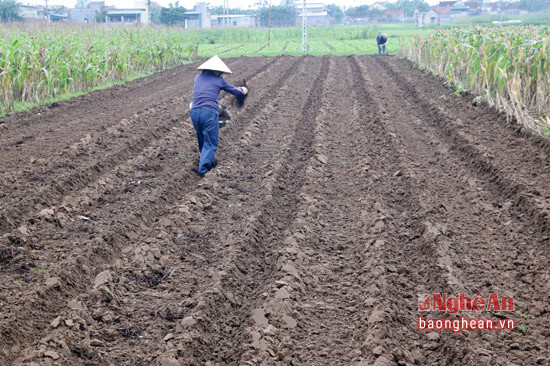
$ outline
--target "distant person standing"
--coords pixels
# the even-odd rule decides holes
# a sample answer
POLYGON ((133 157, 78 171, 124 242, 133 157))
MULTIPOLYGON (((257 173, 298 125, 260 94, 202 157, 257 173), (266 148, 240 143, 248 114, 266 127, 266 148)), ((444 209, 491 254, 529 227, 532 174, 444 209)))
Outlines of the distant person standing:
POLYGON ((385 54, 385 50, 387 39, 387 35, 385 34, 380 34, 382 35, 378 35, 376 39, 378 47, 378 55, 385 54))

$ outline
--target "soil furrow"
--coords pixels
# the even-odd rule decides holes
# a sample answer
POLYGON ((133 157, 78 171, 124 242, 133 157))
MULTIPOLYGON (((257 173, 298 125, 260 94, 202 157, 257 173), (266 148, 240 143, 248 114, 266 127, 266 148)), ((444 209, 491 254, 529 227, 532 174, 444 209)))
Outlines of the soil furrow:
POLYGON ((434 235, 434 227, 440 227, 439 217, 434 217, 431 207, 426 207, 419 188, 424 185, 417 180, 416 169, 421 171, 418 161, 406 161, 411 152, 403 145, 401 133, 407 137, 407 132, 395 130, 395 119, 391 109, 386 107, 386 100, 394 97, 383 93, 384 78, 373 69, 354 63, 354 67, 364 80, 365 87, 357 87, 365 95, 362 99, 368 101, 368 108, 374 111, 369 127, 371 131, 366 133, 374 138, 369 146, 373 148, 369 155, 373 160, 368 164, 375 167, 383 167, 383 171, 369 170, 373 172, 374 208, 381 216, 373 228, 378 227, 379 237, 372 240, 370 251, 383 247, 378 263, 385 263, 374 273, 383 278, 378 285, 380 289, 375 298, 370 298, 371 311, 368 316, 369 327, 362 350, 368 363, 387 364, 398 362, 429 364, 462 357, 462 351, 469 348, 469 342, 445 333, 417 332, 417 293, 453 293, 461 287, 453 281, 458 275, 447 266, 448 255, 444 248, 449 246, 449 239, 444 235, 434 235), (447 346, 453 344, 452 349, 447 346))
MULTIPOLYGON (((499 363, 506 362, 497 351, 503 347, 509 347, 518 342, 537 342, 537 338, 543 338, 542 332, 547 321, 540 313, 532 299, 545 290, 543 284, 529 281, 513 282, 528 267, 528 275, 537 278, 550 278, 547 259, 541 245, 544 239, 535 228, 536 224, 521 216, 519 220, 501 195, 494 195, 490 184, 477 180, 468 167, 452 153, 452 148, 439 140, 439 135, 425 119, 425 114, 415 111, 403 96, 406 114, 396 110, 388 111, 391 117, 393 130, 406 152, 403 165, 408 167, 404 174, 411 172, 413 166, 423 172, 423 176, 416 175, 418 190, 415 195, 423 197, 422 206, 429 211, 426 217, 426 230, 432 232, 439 251, 445 256, 439 262, 449 270, 447 280, 453 293, 494 293, 515 298, 516 315, 530 313, 529 319, 521 321, 531 329, 529 336, 518 332, 493 334, 477 341, 478 356, 499 363), (424 148, 417 142, 425 140, 424 148), (494 273, 495 268, 500 270, 499 274, 494 273), (481 262, 476 258, 485 258, 481 262), (479 217, 486 218, 482 222, 479 217)), ((371 77, 379 78, 379 82, 392 80, 386 71, 382 70, 371 77)), ((388 87, 394 96, 400 96, 400 84, 389 82, 388 87)), ((507 315, 490 312, 482 315, 495 318, 507 315)), ((515 352, 520 359, 529 359, 532 355, 515 352)), ((466 362, 473 362, 473 358, 466 358, 466 362)))
POLYGON ((0 366, 74 365, 159 366, 206 365, 405 365, 548 364, 550 273, 547 253, 549 196, 545 184, 549 173, 548 144, 519 132, 486 105, 471 106, 471 96, 455 97, 441 82, 423 74, 409 63, 389 57, 359 56, 314 58, 281 56, 274 58, 241 58, 228 60, 233 85, 245 78, 251 92, 243 109, 233 107, 233 97, 223 93, 220 102, 232 109, 232 122, 221 131, 217 167, 201 180, 192 170, 198 157, 196 136, 188 114, 195 65, 189 65, 30 113, 16 115, 0 126, 2 136, 0 188, 0 366), (419 311, 419 293, 475 296, 495 293, 514 298, 515 311, 419 311), (515 330, 419 331, 418 316, 426 318, 515 319, 515 330))
MULTIPOLYGON (((195 362, 220 362, 224 364, 238 364, 240 347, 247 337, 245 330, 248 318, 255 305, 255 299, 260 296, 277 260, 277 252, 284 230, 292 220, 295 214, 295 197, 301 185, 300 173, 305 167, 312 140, 308 131, 318 110, 318 96, 322 91, 328 62, 324 58, 320 67, 314 64, 320 62, 308 57, 309 65, 299 74, 303 81, 296 81, 293 85, 313 82, 308 95, 296 120, 288 120, 289 125, 278 126, 275 131, 291 130, 292 134, 285 138, 286 142, 267 147, 267 151, 272 151, 278 145, 282 151, 270 165, 271 169, 262 175, 265 179, 257 193, 252 192, 261 202, 246 219, 249 224, 245 226, 243 231, 235 233, 235 237, 226 237, 226 244, 234 246, 221 265, 222 270, 204 292, 197 295, 197 303, 204 304, 192 310, 190 316, 198 320, 197 329, 193 329, 192 334, 199 331, 200 336, 188 342, 190 349, 203 350, 194 356, 195 362), (311 80, 307 69, 320 69, 315 80, 311 80)), ((258 154, 258 160, 250 166, 258 164, 266 165, 262 158, 268 157, 258 154)), ((273 111, 272 116, 289 114, 284 109, 273 111)), ((296 109, 296 104, 285 104, 291 108, 296 109)), ((270 167, 265 165, 264 172, 270 167)), ((243 171, 244 177, 249 173, 243 171)), ((253 149, 250 154, 255 155, 253 149)))
MULTIPOLYGON (((477 171, 482 179, 493 183, 498 193, 513 202, 513 208, 519 216, 527 214, 532 217, 536 228, 546 235, 550 234, 550 196, 545 192, 550 171, 550 160, 544 144, 541 148, 536 146, 526 151, 527 140, 523 139, 523 144, 515 144, 517 137, 510 137, 508 132, 502 130, 506 128, 504 119, 499 120, 503 127, 497 128, 493 126, 499 122, 493 122, 489 119, 485 119, 477 126, 486 126, 484 130, 479 129, 480 133, 474 134, 464 127, 464 120, 448 113, 445 108, 425 97, 426 93, 418 93, 415 87, 390 64, 376 59, 379 67, 388 70, 388 75, 397 83, 403 86, 407 92, 407 97, 413 99, 415 105, 421 108, 423 114, 430 116, 433 126, 445 132, 447 139, 451 144, 454 151, 471 161, 471 168, 477 171), (502 165, 500 159, 511 154, 522 158, 517 164, 509 159, 502 165), (484 134, 491 138, 483 138, 484 134)), ((452 109, 458 111, 466 109, 457 105, 452 109)))
MULTIPOLYGON (((106 105, 97 106, 93 109, 83 108, 84 109, 72 108, 65 111, 58 110, 56 115, 37 117, 48 125, 48 134, 41 134, 34 129, 28 128, 24 137, 15 135, 14 139, 22 143, 8 143, 6 154, 18 152, 14 157, 3 162, 2 176, 6 176, 12 168, 19 169, 23 166, 27 167, 25 175, 12 183, 18 183, 23 177, 31 182, 47 179, 52 173, 61 174, 66 169, 75 169, 79 164, 83 165, 117 149, 119 144, 140 133, 145 137, 158 126, 158 121, 164 121, 174 111, 186 111, 191 98, 180 97, 179 92, 191 89, 195 74, 194 65, 181 67, 169 74, 161 81, 164 86, 160 91, 153 87, 149 88, 145 79, 140 92, 147 97, 137 98, 128 92, 121 104, 109 105, 110 101, 117 101, 117 98, 106 98, 106 105), (47 160, 40 158, 45 154, 55 156, 55 159, 47 160), (126 108, 133 108, 134 112, 130 115, 122 111, 126 108), (72 124, 85 126, 73 129, 72 124)), ((17 122, 12 129, 14 133, 18 133, 22 127, 17 122)), ((241 68, 242 61, 235 63, 230 63, 231 67, 241 68)), ((36 129, 40 130, 44 126, 38 125, 36 129)), ((255 74, 249 70, 251 76, 255 74)), ((108 91, 103 92, 109 96, 108 91)))
POLYGON ((363 325, 361 321, 362 301, 365 295, 361 291, 362 266, 367 256, 360 240, 346 239, 348 233, 360 234, 362 223, 354 218, 360 215, 362 204, 357 204, 360 198, 351 193, 358 188, 350 177, 360 178, 356 169, 360 164, 361 154, 352 154, 354 147, 360 151, 361 134, 354 134, 358 118, 349 118, 346 100, 337 97, 350 90, 351 75, 344 59, 332 58, 325 83, 329 87, 323 92, 321 105, 313 127, 314 139, 304 182, 300 190, 295 216, 279 249, 279 258, 264 295, 250 315, 251 320, 248 341, 244 348, 240 364, 310 364, 321 365, 348 364, 351 360, 359 359, 363 325), (337 82, 343 76, 345 83, 337 82))
MULTIPOLYGON (((104 174, 119 164, 140 151, 163 139, 182 120, 188 115, 188 101, 176 96, 171 102, 171 106, 166 104, 159 108, 150 108, 143 113, 134 115, 130 120, 124 119, 119 124, 110 127, 105 131, 91 135, 67 149, 61 155, 62 162, 53 163, 33 168, 46 177, 42 178, 33 172, 26 172, 27 179, 9 179, 11 188, 6 194, 0 214, 3 219, 0 224, 0 231, 8 231, 23 224, 25 220, 14 221, 13 217, 22 218, 27 218, 29 214, 40 212, 42 209, 51 207, 54 202, 58 202, 68 193, 79 190, 97 180, 104 174), (39 201, 26 194, 23 187, 36 185, 38 181, 39 187, 38 196, 43 198, 39 201), (78 160, 81 167, 73 166, 72 160, 78 160), (119 132, 124 129, 128 131, 127 137, 119 132), (157 121, 163 122, 159 127, 157 121), (27 211, 22 210, 27 207, 27 211)), ((257 70, 250 71, 242 77, 250 79, 266 71, 275 61, 270 61, 257 70)), ((185 88, 190 89, 191 85, 180 85, 178 89, 185 88)))
MULTIPOLYGON (((164 174, 171 175, 165 183, 157 188, 145 183, 153 177, 162 181, 162 177, 153 175, 140 184, 136 185, 137 180, 126 183, 127 178, 139 179, 140 175, 132 175, 140 172, 146 159, 154 159, 160 163, 173 165, 179 161, 172 159, 158 160, 158 155, 146 150, 142 155, 132 161, 125 162, 121 169, 117 169, 104 177, 103 185, 99 185, 90 189, 74 192, 74 200, 79 200, 78 195, 86 196, 85 200, 94 204, 92 220, 97 220, 99 225, 103 222, 111 222, 107 231, 95 229, 91 231, 91 238, 85 237, 90 234, 89 226, 76 223, 72 225, 64 213, 63 218, 56 221, 49 218, 42 218, 42 222, 37 222, 37 227, 28 228, 33 232, 29 240, 35 240, 48 233, 52 228, 57 231, 68 225, 70 230, 66 240, 77 241, 86 248, 87 244, 92 244, 92 251, 84 249, 83 253, 76 253, 76 263, 72 254, 68 255, 68 260, 63 264, 52 269, 47 268, 48 276, 66 277, 66 269, 70 268, 77 273, 85 274, 85 278, 93 274, 82 268, 82 258, 92 261, 100 261, 95 263, 94 267, 98 266, 105 261, 109 261, 114 253, 120 249, 120 245, 129 240, 136 241, 139 237, 139 232, 154 222, 154 218, 161 216, 166 203, 194 187, 192 182, 197 180, 190 168, 195 162, 191 159, 179 173, 174 175, 170 169, 166 169, 164 174), (128 203, 128 193, 137 194, 140 190, 143 194, 137 207, 133 205, 124 208, 128 203), (117 244, 114 248, 110 248, 106 251, 97 251, 94 246, 112 245, 117 244), (120 190, 120 194, 116 201, 111 201, 110 196, 120 190), (99 231, 103 231, 102 238, 93 238, 99 231), (120 179, 122 187, 116 187, 120 179), (60 229, 59 221, 65 222, 60 229)), ((81 291, 81 287, 68 292, 61 291, 47 301, 54 313, 59 306, 66 306, 66 302, 56 296, 73 296, 74 291, 81 291)), ((281 75, 273 74, 270 81, 262 80, 267 84, 280 85, 284 78, 294 71, 296 63, 300 59, 295 59, 288 63, 289 68, 281 75)), ((176 139, 185 138, 185 144, 191 152, 195 142, 189 122, 187 120, 186 133, 177 132, 173 134, 176 139)), ((18 265, 27 266, 42 262, 50 263, 52 253, 32 259, 31 263, 19 262, 18 265)), ((260 92, 258 97, 252 96, 249 100, 251 108, 260 101, 263 94, 260 92)), ((26 298, 38 296, 43 297, 44 292, 40 290, 26 298)), ((70 211, 85 204, 79 201, 74 203, 75 207, 69 207, 70 211)), ((246 124, 236 126, 233 133, 237 134, 246 124)), ((77 283, 85 286, 89 282, 79 279, 77 283)), ((9 340, 10 332, 5 332, 5 340, 9 340)), ((55 237, 54 242, 61 242, 63 238, 55 237)), ((159 175, 163 170, 154 169, 159 175)), ((187 153, 186 157, 191 157, 192 153, 187 153)), ((259 70, 268 70, 262 66, 259 70)), ((34 326, 39 326, 35 320, 34 326)), ((4 309, 9 312, 10 307, 4 309)), ((30 287, 31 292, 36 290, 30 287)), ((42 321, 48 322, 49 318, 42 321)), ((45 301, 36 300, 40 303, 45 301)), ((20 318, 18 322, 24 319, 20 318)))
MULTIPOLYGON (((133 160, 132 164, 123 166, 111 176, 103 178, 111 188, 120 199, 114 202, 104 201, 109 205, 96 207, 99 222, 113 222, 112 226, 103 231, 101 240, 94 240, 92 246, 102 246, 101 242, 111 245, 117 244, 117 248, 110 248, 106 251, 77 254, 77 257, 93 255, 89 260, 102 260, 93 266, 100 269, 100 263, 109 262, 122 245, 126 246, 125 250, 129 250, 139 258, 140 248, 133 248, 127 244, 128 241, 141 243, 146 240, 148 233, 158 224, 154 224, 165 213, 173 208, 165 203, 175 201, 197 187, 193 182, 198 180, 189 168, 196 162, 191 157, 191 151, 185 154, 188 160, 184 168, 175 173, 169 169, 162 169, 151 177, 141 176, 143 183, 136 186, 134 182, 130 182, 129 186, 125 183, 118 189, 116 182, 125 176, 135 179, 131 172, 138 173, 143 168, 145 159, 154 159, 164 165, 168 164, 174 166, 179 161, 172 159, 158 160, 158 154, 153 151, 145 151, 144 155, 133 160), (124 207, 127 203, 128 193, 139 196, 140 191, 143 195, 137 206, 124 207), (148 181, 154 178, 162 181, 162 172, 169 177, 163 184, 157 187, 147 185, 148 181), (124 194, 128 187, 132 190, 124 194)), ((262 80, 265 86, 285 87, 286 79, 296 72, 301 59, 289 59, 285 61, 287 69, 280 73, 271 73, 269 77, 262 80)), ((187 133, 175 133, 176 137, 180 135, 185 137, 184 143, 190 151, 194 148, 195 140, 192 134, 189 120, 186 124, 187 133)), ((252 120, 245 123, 239 123, 227 131, 226 137, 231 138, 237 137, 243 129, 250 125, 252 120)), ((253 95, 248 99, 249 107, 253 110, 265 97, 267 90, 259 90, 258 95, 253 95)), ((59 306, 63 307, 67 305, 60 298, 53 298, 48 300, 53 303, 51 311, 55 312, 59 306)), ((79 194, 92 194, 91 199, 101 198, 104 188, 98 187, 98 192, 79 192, 79 194)), ((74 259, 71 259, 61 267, 70 267, 77 272, 85 272, 81 267, 74 268, 74 259)), ((84 246, 89 244, 87 239, 73 235, 72 240, 83 241, 84 246)), ((48 276, 66 277, 64 270, 61 268, 61 273, 49 273, 48 276)), ((75 292, 61 292, 60 296, 66 296, 70 299, 75 292)), ((77 281, 84 286, 93 281, 77 281)), ((144 249, 143 256, 147 258, 148 249, 144 249)), ((83 291, 79 287, 76 291, 83 291)), ((52 319, 43 319, 47 322, 52 319)), ((187 234, 182 232, 182 237, 187 234)), ((264 71, 269 69, 260 68, 264 71)))
MULTIPOLYGON (((349 60, 354 74, 361 75, 354 88, 356 104, 363 121, 364 136, 369 136, 368 144, 368 159, 365 163, 368 169, 370 181, 368 192, 372 200, 368 206, 372 213, 363 217, 365 226, 369 227, 370 239, 366 246, 367 250, 373 253, 372 260, 368 262, 367 268, 372 267, 369 274, 374 277, 376 281, 366 281, 365 287, 369 288, 371 293, 364 303, 365 307, 364 318, 368 325, 361 348, 363 360, 369 364, 387 365, 398 362, 429 364, 426 354, 421 345, 427 343, 425 335, 417 333, 414 315, 417 295, 426 283, 435 282, 438 289, 446 289, 444 282, 444 272, 430 264, 430 260, 437 264, 437 254, 419 263, 411 253, 419 252, 424 254, 433 244, 429 238, 423 238, 422 210, 412 188, 415 183, 410 176, 403 172, 402 156, 403 152, 394 134, 389 130, 391 121, 388 117, 384 100, 377 97, 381 89, 381 84, 373 82, 369 74, 374 71, 359 63, 358 58, 354 57, 349 60), (431 269, 427 272, 410 270, 425 263, 431 269)), ((442 346, 447 340, 443 337, 435 344, 443 355, 442 346)))
MULTIPOLYGON (((183 93, 187 91, 182 85, 193 80, 196 68, 202 61, 192 64, 179 66, 172 69, 160 72, 144 78, 138 79, 126 84, 92 92, 66 101, 57 102, 53 108, 37 107, 32 113, 24 112, 5 117, 6 123, 1 131, 4 138, 0 147, 1 152, 22 138, 19 134, 21 128, 25 128, 26 136, 32 137, 23 140, 36 143, 42 139, 49 141, 52 134, 40 134, 45 129, 55 133, 57 143, 52 146, 48 144, 39 145, 43 148, 58 148, 62 139, 79 139, 65 133, 79 134, 81 138, 95 130, 100 130, 107 123, 117 123, 122 114, 124 119, 134 114, 136 109, 141 110, 143 106, 153 107, 172 100, 175 94, 183 93), (131 106, 131 113, 120 113, 126 108, 131 106), (76 126, 78 130, 71 129, 65 130, 69 126, 76 126)), ((238 58, 226 60, 230 67, 240 72, 250 66, 245 59, 238 58)))

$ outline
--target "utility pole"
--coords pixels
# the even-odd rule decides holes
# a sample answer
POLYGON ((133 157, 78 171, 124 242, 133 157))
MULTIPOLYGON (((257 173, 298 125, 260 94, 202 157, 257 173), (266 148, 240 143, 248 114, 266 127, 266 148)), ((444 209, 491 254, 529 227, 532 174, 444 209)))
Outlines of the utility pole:
POLYGON ((270 39, 271 23, 271 0, 270 1, 269 13, 268 22, 268 47, 270 44, 270 39))
POLYGON ((307 18, 306 11, 307 9, 306 4, 306 0, 303 0, 302 20, 302 52, 307 52, 307 24, 306 22, 307 18))
POLYGON ((45 9, 45 14, 46 22, 49 23, 48 4, 48 0, 46 0, 45 3, 46 4, 45 9))
POLYGON ((227 26, 228 20, 228 0, 224 0, 223 20, 223 22, 224 26, 227 26))

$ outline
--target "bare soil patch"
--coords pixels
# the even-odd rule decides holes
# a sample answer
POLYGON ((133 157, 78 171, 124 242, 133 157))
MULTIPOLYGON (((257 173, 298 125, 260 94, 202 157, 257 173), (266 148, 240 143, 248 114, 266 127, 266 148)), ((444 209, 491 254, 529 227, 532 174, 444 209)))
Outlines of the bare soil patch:
POLYGON ((549 364, 550 340, 548 246, 550 242, 550 148, 547 142, 526 134, 490 108, 472 104, 472 95, 459 96, 405 61, 390 57, 280 57, 274 58, 239 58, 226 61, 234 73, 228 80, 236 85, 245 78, 252 91, 243 109, 232 108, 232 124, 221 131, 218 167, 200 180, 192 170, 198 154, 188 108, 196 65, 185 66, 39 110, 6 118, 0 130, 0 365, 401 365, 549 364), (514 297, 516 311, 458 314, 471 317, 514 318, 521 329, 510 331, 429 332, 417 330, 418 293, 485 294, 514 297))

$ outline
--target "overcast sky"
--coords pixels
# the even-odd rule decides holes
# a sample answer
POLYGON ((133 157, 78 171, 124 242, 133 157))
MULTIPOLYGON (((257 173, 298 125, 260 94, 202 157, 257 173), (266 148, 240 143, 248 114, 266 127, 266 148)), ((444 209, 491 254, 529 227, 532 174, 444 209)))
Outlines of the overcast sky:
MULTIPOLYGON (((326 4, 336 4, 342 7, 349 7, 375 3, 380 0, 324 0, 316 1, 308 0, 308 2, 322 2, 326 4)), ((229 0, 229 8, 237 7, 243 9, 253 6, 259 0, 229 0)), ((105 0, 106 5, 113 5, 119 8, 131 8, 135 5, 133 0, 105 0)), ((76 0, 48 0, 48 5, 63 5, 69 7, 74 7, 76 0)), ((20 0, 22 4, 45 5, 46 1, 44 0, 20 0)), ((179 2, 182 7, 191 8, 198 0, 180 0, 179 2)), ((169 3, 175 3, 175 0, 152 0, 163 6, 168 6, 169 3)), ((223 5, 223 0, 210 0, 206 2, 213 6, 223 5)), ((427 4, 435 4, 439 2, 439 0, 427 0, 427 4)), ((280 5, 280 0, 272 0, 273 5, 280 5)), ((301 0, 297 0, 299 3, 301 0)))

